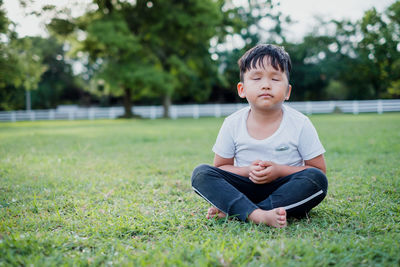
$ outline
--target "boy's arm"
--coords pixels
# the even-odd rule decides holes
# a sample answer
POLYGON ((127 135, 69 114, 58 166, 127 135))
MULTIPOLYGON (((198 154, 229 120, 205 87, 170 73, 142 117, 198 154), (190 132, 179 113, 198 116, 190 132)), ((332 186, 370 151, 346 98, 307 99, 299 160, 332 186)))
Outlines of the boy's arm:
POLYGON ((326 164, 325 162, 324 155, 322 154, 310 160, 305 160, 305 166, 289 166, 281 165, 281 176, 286 176, 305 169, 308 168, 316 168, 320 170, 324 173, 326 174, 326 164))
POLYGON ((326 165, 323 153, 315 158, 305 161, 305 166, 293 166, 281 165, 268 161, 264 161, 260 162, 260 166, 264 167, 265 169, 259 171, 257 170, 251 171, 249 175, 250 180, 257 184, 262 184, 271 182, 275 180, 280 177, 288 176, 289 175, 303 170, 309 168, 316 168, 320 170, 326 174, 326 165))
POLYGON ((219 168, 223 170, 231 172, 245 177, 249 177, 249 173, 253 170, 261 170, 261 168, 258 164, 262 161, 260 160, 254 161, 251 166, 238 167, 234 166, 234 158, 224 158, 220 156, 217 154, 215 154, 214 161, 214 166, 219 168))

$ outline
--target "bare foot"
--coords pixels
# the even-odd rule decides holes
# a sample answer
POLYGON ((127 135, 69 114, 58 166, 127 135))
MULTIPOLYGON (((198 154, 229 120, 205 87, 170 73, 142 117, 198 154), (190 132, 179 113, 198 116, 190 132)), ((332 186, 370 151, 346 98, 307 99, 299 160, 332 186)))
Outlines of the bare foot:
POLYGON ((254 210, 249 216, 248 219, 253 222, 257 224, 259 224, 263 223, 270 226, 280 228, 286 227, 287 226, 286 213, 285 209, 281 208, 276 208, 276 209, 265 211, 267 210, 258 209, 254 210))
POLYGON ((225 218, 226 216, 226 214, 222 212, 218 209, 217 208, 212 206, 212 207, 209 208, 207 213, 206 218, 208 219, 212 218, 216 216, 219 218, 225 218))

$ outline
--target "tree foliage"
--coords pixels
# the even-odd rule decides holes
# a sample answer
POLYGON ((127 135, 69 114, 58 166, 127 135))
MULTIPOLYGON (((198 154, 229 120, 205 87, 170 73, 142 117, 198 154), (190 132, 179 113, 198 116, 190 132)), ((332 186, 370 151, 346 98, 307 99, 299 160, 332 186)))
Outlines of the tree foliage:
POLYGON ((219 37, 219 42, 213 50, 218 57, 218 78, 219 83, 215 86, 212 96, 217 102, 234 101, 244 101, 237 96, 235 88, 239 78, 239 71, 237 61, 247 50, 260 43, 265 43, 284 44, 286 39, 284 33, 285 32, 284 25, 290 23, 290 17, 284 15, 278 10, 279 2, 276 6, 272 0, 249 0, 240 6, 234 5, 228 1, 226 2, 224 15, 225 35, 219 37), (231 49, 227 48, 232 45, 234 39, 241 44, 231 49))
POLYGON ((272 43, 284 46, 291 56, 293 65, 290 82, 293 86, 292 100, 400 98, 400 2, 396 1, 381 13, 372 7, 357 21, 340 20, 321 21, 299 42, 287 42, 286 27, 292 23, 290 18, 280 12, 279 3, 271 0, 249 0, 238 6, 233 0, 189 0, 185 1, 149 0, 92 0, 79 17, 72 17, 70 10, 52 5, 45 6, 39 11, 30 9, 32 0, 19 0, 30 13, 53 18, 48 25, 51 35, 47 38, 18 38, 4 11, 0 9, 1 52, 0 61, 0 109, 23 108, 24 91, 36 89, 32 95, 35 108, 46 108, 53 107, 61 103, 82 103, 82 86, 87 89, 87 94, 117 99, 124 104, 126 117, 132 116, 132 103, 164 104, 164 115, 168 116, 171 103, 237 102, 242 100, 237 97, 235 86, 239 79, 237 61, 245 51, 259 43, 272 43), (81 75, 74 77, 70 59, 80 61, 84 66, 81 75))
POLYGON ((387 8, 383 14, 377 12, 375 8, 368 10, 360 20, 353 23, 349 21, 331 21, 330 25, 334 25, 335 29, 332 34, 311 34, 305 37, 301 44, 289 45, 292 58, 294 58, 294 82, 301 90, 302 94, 299 99, 319 100, 324 99, 367 99, 399 97, 400 55, 400 26, 398 17, 400 16, 400 2, 397 1, 387 8), (315 85, 306 83, 309 78, 317 81, 315 85), (302 74, 297 72, 303 70, 302 74))
POLYGON ((46 70, 42 75, 37 87, 37 89, 32 92, 32 107, 45 109, 54 108, 61 104, 65 104, 76 103, 85 104, 84 93, 80 87, 79 78, 74 76, 71 65, 67 63, 64 49, 62 44, 57 41, 54 37, 45 38, 39 37, 30 37, 33 46, 38 52, 42 59, 42 64, 46 65, 46 70))
POLYGON ((45 70, 45 68, 42 64, 40 55, 33 48, 31 40, 28 38, 18 38, 12 23, 8 20, 2 7, 3 1, 0 1, 0 70, 0 109, 6 110, 16 108, 22 108, 24 102, 22 101, 25 90, 32 90, 36 89, 42 74, 45 70))
POLYGON ((210 79, 204 79, 200 78, 202 74, 207 72, 212 66, 208 51, 209 41, 216 33, 216 29, 221 24, 220 3, 211 0, 169 1, 164 0, 150 1, 138 0, 133 4, 123 1, 95 0, 96 9, 88 12, 76 19, 64 20, 57 18, 48 27, 59 34, 75 36, 76 49, 87 53, 94 67, 93 79, 104 82, 107 93, 115 95, 123 95, 126 116, 131 116, 131 100, 145 96, 163 97, 166 117, 175 91, 185 92, 185 88, 190 88, 195 93, 199 93, 197 99, 205 100, 210 89, 210 79), (78 43, 79 38, 83 39, 78 43))
POLYGON ((363 75, 366 81, 373 86, 374 92, 374 97, 400 96, 399 88, 395 85, 400 82, 400 25, 399 21, 400 13, 400 2, 397 1, 388 8, 383 15, 377 12, 374 8, 366 12, 360 23, 360 28, 363 38, 359 44, 357 51, 362 64, 365 64, 363 75))

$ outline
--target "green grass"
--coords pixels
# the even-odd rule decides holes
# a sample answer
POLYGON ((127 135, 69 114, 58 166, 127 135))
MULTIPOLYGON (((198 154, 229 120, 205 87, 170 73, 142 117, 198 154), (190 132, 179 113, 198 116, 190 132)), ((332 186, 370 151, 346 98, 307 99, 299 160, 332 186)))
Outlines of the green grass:
POLYGON ((311 117, 327 150, 326 157, 328 168, 329 190, 327 198, 311 212, 309 218, 298 220, 291 219, 286 229, 275 229, 237 221, 211 220, 204 219, 208 204, 193 192, 190 185, 191 170, 200 163, 212 163, 213 156, 211 149, 222 121, 214 118, 167 120, 68 121, 54 122, 24 122, 0 124, 0 266, 15 265, 55 266, 62 265, 145 265, 278 266, 400 266, 400 113, 379 115, 316 115, 311 117))

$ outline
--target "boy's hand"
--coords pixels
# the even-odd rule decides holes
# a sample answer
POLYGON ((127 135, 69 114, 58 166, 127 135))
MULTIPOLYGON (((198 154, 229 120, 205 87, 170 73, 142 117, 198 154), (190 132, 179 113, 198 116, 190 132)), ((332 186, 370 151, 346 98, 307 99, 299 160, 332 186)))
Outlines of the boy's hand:
POLYGON ((280 171, 280 165, 270 161, 258 161, 258 167, 253 167, 253 163, 257 162, 255 160, 250 167, 249 179, 254 183, 257 184, 262 184, 269 183, 275 180, 281 176, 280 171))
POLYGON ((259 165, 262 161, 260 160, 256 160, 254 161, 253 161, 249 167, 249 177, 250 175, 253 171, 260 171, 266 168, 259 165))

